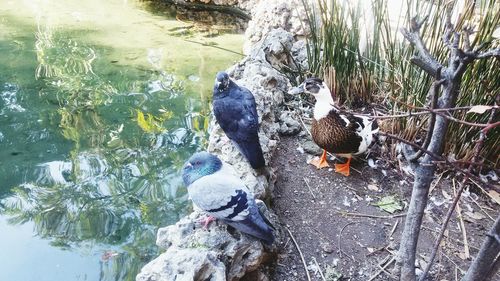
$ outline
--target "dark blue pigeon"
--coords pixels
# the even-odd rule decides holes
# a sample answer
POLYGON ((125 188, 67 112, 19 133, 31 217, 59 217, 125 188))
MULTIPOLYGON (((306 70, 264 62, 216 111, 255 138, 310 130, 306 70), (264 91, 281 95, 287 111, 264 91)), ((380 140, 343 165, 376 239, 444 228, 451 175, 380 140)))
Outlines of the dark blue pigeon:
POLYGON ((239 86, 230 79, 227 73, 222 72, 217 72, 213 93, 213 110, 217 121, 228 137, 249 162, 253 169, 259 169, 265 167, 265 162, 258 135, 259 128, 258 117, 255 100, 253 95, 248 89, 239 86))
POLYGON ((194 154, 184 165, 182 174, 183 180, 187 187, 189 195, 194 204, 211 216, 222 221, 240 231, 262 240, 267 245, 271 245, 274 241, 273 226, 261 213, 256 203, 253 195, 249 191, 240 178, 234 175, 234 171, 230 165, 223 162, 216 156, 207 152, 200 152, 194 154))

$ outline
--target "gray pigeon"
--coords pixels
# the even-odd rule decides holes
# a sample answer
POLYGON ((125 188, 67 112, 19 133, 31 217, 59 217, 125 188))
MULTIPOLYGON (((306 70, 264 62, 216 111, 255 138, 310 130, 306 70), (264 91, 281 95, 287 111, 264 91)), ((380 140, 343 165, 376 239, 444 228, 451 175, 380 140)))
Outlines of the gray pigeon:
POLYGON ((224 72, 217 72, 213 93, 213 110, 217 121, 227 136, 244 156, 249 162, 253 169, 260 169, 265 167, 265 161, 259 139, 258 133, 259 129, 258 116, 256 108, 256 103, 253 95, 248 89, 239 86, 229 78, 228 74, 224 72))
POLYGON ((216 156, 207 152, 194 153, 186 163, 183 168, 182 176, 184 182, 187 186, 189 195, 195 205, 217 219, 221 220, 227 224, 242 232, 262 240, 267 245, 271 245, 274 241, 273 226, 260 212, 253 195, 239 178, 233 174, 233 171, 229 164, 223 162, 216 156))

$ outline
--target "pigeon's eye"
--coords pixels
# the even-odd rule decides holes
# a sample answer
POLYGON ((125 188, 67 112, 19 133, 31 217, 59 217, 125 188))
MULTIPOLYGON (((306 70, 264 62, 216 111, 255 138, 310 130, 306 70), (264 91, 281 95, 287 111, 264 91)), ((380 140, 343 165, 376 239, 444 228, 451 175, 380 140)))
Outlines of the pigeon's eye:
POLYGON ((198 165, 202 164, 201 163, 200 161, 197 161, 193 164, 198 165))

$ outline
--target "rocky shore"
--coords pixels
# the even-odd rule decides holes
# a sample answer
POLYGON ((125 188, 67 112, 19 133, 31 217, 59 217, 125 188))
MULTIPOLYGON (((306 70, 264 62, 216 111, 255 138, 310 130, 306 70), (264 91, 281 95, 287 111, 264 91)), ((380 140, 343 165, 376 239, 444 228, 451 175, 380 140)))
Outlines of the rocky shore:
MULTIPOLYGON (((288 119, 286 113, 282 113, 280 107, 283 103, 285 94, 291 85, 287 77, 278 70, 284 65, 290 65, 292 59, 301 64, 306 64, 304 43, 295 39, 305 33, 301 27, 297 10, 289 1, 280 0, 264 1, 238 1, 234 0, 222 1, 213 0, 212 4, 235 5, 247 10, 252 16, 245 34, 245 58, 227 70, 233 80, 252 91, 255 97, 260 120, 260 140, 267 162, 270 163, 274 151, 279 141, 279 134, 295 128, 290 128, 297 125, 288 119)), ((224 223, 212 223, 208 229, 203 229, 197 221, 204 215, 196 210, 173 225, 158 229, 156 244, 166 251, 144 266, 135 279, 138 281, 197 280, 268 280, 264 264, 268 263, 276 253, 277 247, 266 248, 258 241, 229 228, 224 223)), ((218 125, 213 120, 211 125, 208 151, 215 154, 232 165, 250 190, 259 198, 265 201, 271 198, 273 186, 273 170, 269 177, 255 172, 226 137, 218 125)), ((268 211, 267 215, 275 225, 279 225, 276 215, 268 211)), ((280 244, 281 230, 276 229, 277 239, 275 245, 280 244)), ((201 0, 196 2, 211 2, 201 0)))

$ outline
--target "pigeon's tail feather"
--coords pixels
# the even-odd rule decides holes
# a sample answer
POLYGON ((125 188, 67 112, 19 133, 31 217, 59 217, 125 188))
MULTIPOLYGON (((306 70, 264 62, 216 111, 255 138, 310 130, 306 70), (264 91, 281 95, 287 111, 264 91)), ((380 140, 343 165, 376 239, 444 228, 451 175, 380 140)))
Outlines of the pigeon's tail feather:
POLYGON ((256 140, 250 141, 242 141, 238 142, 234 141, 233 142, 241 153, 243 154, 250 164, 251 165, 253 169, 257 169, 265 167, 265 161, 260 143, 257 136, 256 140))
POLYGON ((227 225, 228 224, 233 227, 242 232, 252 236, 261 240, 268 246, 272 245, 275 239, 272 228, 260 217, 257 219, 252 219, 249 217, 241 221, 227 221, 227 225))

